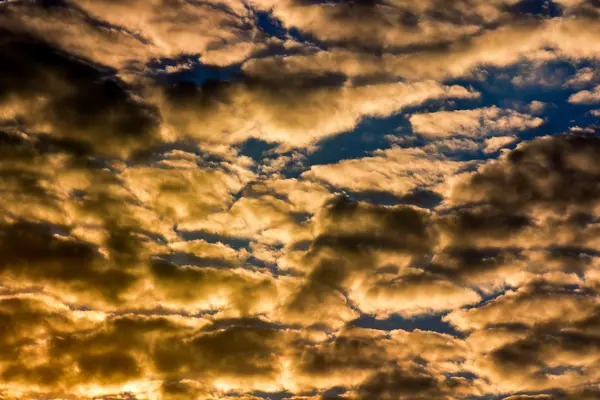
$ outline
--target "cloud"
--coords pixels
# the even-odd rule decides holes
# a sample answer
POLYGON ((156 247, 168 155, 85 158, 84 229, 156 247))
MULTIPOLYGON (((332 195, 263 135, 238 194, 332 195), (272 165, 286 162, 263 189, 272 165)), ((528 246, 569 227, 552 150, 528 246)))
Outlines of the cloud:
MULTIPOLYGON (((447 87, 436 82, 400 83, 362 87, 342 86, 343 77, 332 76, 331 87, 327 82, 328 76, 297 80, 287 89, 270 79, 253 80, 242 84, 220 85, 210 88, 208 84, 196 89, 185 86, 171 89, 154 99, 151 104, 143 104, 116 76, 90 85, 91 80, 98 80, 104 73, 88 66, 90 79, 81 78, 81 82, 61 82, 59 72, 49 88, 53 101, 39 103, 40 96, 47 93, 38 93, 35 102, 32 97, 23 95, 13 100, 7 106, 19 115, 18 109, 34 107, 39 109, 36 118, 28 122, 28 126, 39 127, 61 137, 75 131, 88 131, 91 138, 84 141, 105 153, 123 156, 128 154, 127 150, 155 144, 161 140, 170 140, 191 135, 205 141, 214 142, 214 131, 222 133, 220 143, 235 143, 253 137, 290 146, 306 146, 328 136, 351 129, 363 118, 369 116, 383 117, 433 98, 468 98, 476 95, 459 86, 447 87), (113 139, 100 148, 93 136, 108 131, 113 139), (60 112, 59 106, 69 109, 70 113, 60 112), (100 128, 106 120, 111 124, 100 128), (111 119, 101 118, 110 113, 111 119)), ((147 10, 140 3, 137 17, 131 18, 125 14, 103 15, 111 23, 124 24, 118 34, 137 31, 136 27, 127 27, 127 22, 137 23, 147 10), (111 15, 118 19, 111 22, 111 15)), ((94 55, 66 46, 69 51, 112 65, 108 60, 100 59, 94 55)), ((44 53, 32 50, 32 60, 21 61, 32 66, 44 53)), ((76 68, 78 64, 66 61, 56 69, 76 68)), ((100 15, 111 12, 99 4, 94 3, 100 15)), ((64 45, 60 40, 54 42, 52 34, 43 34, 47 41, 64 45)), ((37 12, 64 13, 60 8, 43 11, 33 8, 37 12)), ((158 23, 157 30, 168 29, 174 39, 173 30, 158 23)), ((153 16, 157 9, 152 9, 148 18, 152 21, 159 21, 153 16)), ((34 76, 22 78, 32 81, 37 73, 34 69, 30 73, 34 76)), ((232 17, 227 13, 217 8, 210 10, 232 17)), ((34 44, 47 48, 46 52, 52 51, 48 44, 34 44)), ((178 53, 194 52, 186 49, 177 49, 178 53)), ((115 54, 111 49, 100 54, 115 54)), ((35 87, 49 86, 47 81, 35 87)), ((180 13, 172 16, 178 22, 180 13)), ((83 34, 68 37, 87 37, 83 34)), ((77 10, 68 15, 79 15, 77 10)))
POLYGON ((592 295, 583 291, 570 291, 564 288, 532 284, 524 287, 515 292, 509 292, 496 298, 491 302, 481 307, 468 310, 459 310, 451 313, 444 318, 462 330, 481 329, 487 326, 501 326, 505 324, 528 326, 547 324, 558 321, 564 323, 585 318, 591 310, 597 306, 597 299, 592 295))
POLYGON ((572 95, 568 99, 569 102, 575 104, 595 104, 600 102, 600 85, 591 90, 583 90, 572 95))
MULTIPOLYGON (((61 324, 46 325, 53 326, 52 330, 35 332, 34 338, 46 339, 33 347, 28 343, 18 342, 13 360, 3 357, 1 361, 3 381, 23 390, 41 388, 58 395, 76 390, 81 394, 90 396, 101 387, 114 388, 116 393, 125 389, 129 382, 136 382, 142 375, 151 373, 158 377, 168 378, 182 369, 188 370, 188 375, 198 380, 208 392, 212 383, 229 378, 248 382, 250 386, 261 387, 256 380, 260 376, 268 384, 278 370, 277 353, 285 332, 270 327, 257 320, 239 321, 230 326, 211 325, 200 319, 169 317, 149 317, 126 315, 88 323, 89 330, 79 331, 84 325, 84 319, 64 318, 70 313, 65 305, 59 312, 60 316, 39 308, 39 303, 8 299, 2 301, 3 310, 10 310, 14 328, 23 330, 18 334, 28 334, 27 325, 39 318, 51 322, 53 318, 61 324), (28 362, 36 356, 35 367, 28 362)), ((149 391, 160 390, 160 384, 148 387, 149 391)))
POLYGON ((551 328, 542 329, 537 332, 533 332, 499 347, 489 353, 479 361, 479 367, 492 378, 499 382, 498 386, 501 391, 512 391, 517 387, 532 391, 540 391, 555 388, 570 388, 595 380, 597 375, 593 368, 597 363, 597 337, 584 332, 568 329, 561 332, 551 328), (516 374, 514 369, 519 369, 520 373, 516 374))
POLYGON ((354 328, 352 329, 345 329, 331 341, 311 343, 310 345, 299 347, 295 356, 297 360, 296 370, 298 375, 305 379, 304 385, 311 387, 330 387, 333 379, 339 386, 358 383, 363 380, 370 374, 370 370, 377 368, 383 363, 387 363, 391 358, 397 356, 393 348, 395 342, 378 332, 365 329, 354 328))
POLYGON ((252 76, 268 75, 277 68, 282 75, 319 72, 340 73, 357 78, 370 78, 375 80, 396 79, 400 78, 412 81, 427 79, 440 80, 467 75, 480 65, 504 67, 528 58, 535 60, 552 58, 556 55, 546 53, 542 50, 546 41, 544 37, 555 38, 557 29, 539 22, 532 22, 515 25, 506 25, 474 35, 471 39, 458 40, 447 45, 427 47, 421 51, 396 54, 392 52, 377 53, 335 48, 306 55, 294 55, 283 58, 276 57, 253 60, 244 65, 244 70, 252 76))
POLYGON ((256 138, 273 143, 279 143, 289 148, 310 146, 325 138, 353 129, 365 117, 388 117, 407 107, 418 105, 429 100, 449 98, 475 98, 477 94, 459 85, 447 86, 433 81, 406 83, 375 84, 366 86, 353 86, 344 84, 345 77, 338 75, 315 76, 297 77, 290 80, 280 80, 276 77, 272 79, 250 80, 246 83, 213 83, 200 86, 182 85, 166 89, 159 99, 165 122, 181 133, 211 142, 222 143, 242 142, 249 138, 256 138))
POLYGON ((598 195, 595 191, 598 169, 593 159, 594 148, 598 145, 598 137, 592 136, 562 135, 564 136, 545 137, 520 145, 516 150, 501 157, 501 159, 482 166, 478 173, 466 175, 457 181, 450 195, 450 200, 457 203, 466 201, 475 202, 482 201, 490 203, 497 207, 509 207, 515 210, 538 206, 552 208, 561 207, 578 208, 594 208, 598 195))
POLYGON ((333 186, 358 192, 390 192, 400 197, 418 188, 424 188, 434 186, 445 178, 454 174, 465 167, 466 163, 450 160, 436 154, 431 154, 421 149, 393 147, 389 149, 376 151, 373 157, 345 160, 335 164, 319 165, 311 167, 309 171, 303 173, 303 178, 325 182, 333 186))
MULTIPOLYGON (((154 307, 181 312, 197 309, 215 311, 214 327, 196 332, 181 321, 150 336, 155 329, 144 323, 139 328, 138 342, 120 341, 119 351, 105 344, 123 335, 116 323, 87 317, 98 332, 91 335, 72 334, 66 342, 58 339, 51 349, 56 365, 15 363, 5 365, 5 380, 26 387, 35 379, 46 393, 67 393, 75 388, 89 394, 123 390, 153 372, 164 378, 151 389, 174 397, 178 392, 199 395, 221 395, 224 388, 272 390, 306 388, 326 388, 331 381, 350 388, 351 396, 416 396, 410 391, 413 383, 429 396, 452 398, 497 390, 542 389, 553 387, 546 375, 559 374, 564 385, 591 380, 589 368, 580 379, 571 370, 584 367, 569 358, 578 353, 568 349, 568 340, 553 330, 555 326, 576 326, 593 350, 593 341, 586 332, 597 305, 596 297, 579 277, 566 275, 581 249, 539 248, 553 243, 586 244, 575 235, 588 235, 593 242, 594 227, 571 216, 534 221, 540 203, 537 197, 527 196, 517 202, 505 197, 497 201, 492 192, 478 190, 480 204, 440 214, 408 206, 385 207, 337 198, 309 211, 316 214, 305 226, 307 236, 290 236, 291 241, 277 251, 263 228, 239 231, 285 261, 294 275, 279 279, 266 272, 242 268, 248 251, 202 240, 171 241, 166 245, 147 248, 139 241, 123 247, 118 235, 98 247, 51 226, 43 236, 48 243, 29 255, 22 251, 6 261, 6 276, 18 276, 21 283, 34 280, 45 282, 47 292, 83 300, 85 295, 78 285, 81 280, 87 292, 113 295, 105 300, 146 313, 154 307), (275 345, 291 334, 265 322, 226 319, 263 314, 308 331, 314 328, 339 329, 362 313, 386 318, 393 314, 409 316, 453 310, 443 319, 468 334, 466 341, 433 333, 396 331, 389 339, 383 332, 347 334, 354 340, 364 341, 364 352, 352 355, 342 345, 348 340, 341 335, 333 348, 315 343, 289 354, 287 345, 275 345), (487 291, 487 280, 507 280, 518 287, 480 306, 480 290, 487 291), (122 286, 106 286, 103 276, 113 270, 131 273, 132 284, 121 278, 108 280, 122 286), (478 380, 476 385, 460 375, 468 372, 498 381, 491 388, 478 380), (531 362, 521 362, 513 353, 524 347, 536 349, 531 362), (231 366, 216 343, 241 342, 239 351, 231 344, 231 366), (70 253, 83 255, 83 260, 71 257, 70 262, 87 266, 74 275, 64 261, 70 253), (538 345, 537 330, 556 336, 552 345, 538 345), (509 370, 518 364, 531 380, 527 384, 509 370), (246 355, 253 362, 239 362, 247 342, 258 352, 246 355), (386 366, 373 372, 364 359, 380 360, 386 366), (403 353, 390 353, 389 347, 402 343, 403 353), (418 355, 428 360, 427 366, 410 360, 418 355), (552 235, 553 224, 562 229, 561 235, 552 235), (76 356, 83 347, 99 349, 76 356), (571 368, 562 372, 557 363, 563 362, 571 368), (304 240, 311 240, 306 252, 301 250, 304 240), (79 366, 76 375, 68 369, 70 364, 79 366), (561 361, 552 361, 550 354, 560 354, 561 361), (141 300, 149 302, 146 308, 135 304, 141 300), (523 248, 523 238, 528 238, 530 248, 523 248), (89 250, 71 250, 73 244, 89 250), (21 273, 23 260, 30 266, 21 273), (206 360, 219 356, 220 362, 206 360)), ((584 171, 590 180, 595 170, 587 157, 593 150, 595 137, 567 135, 533 140, 477 170, 455 178, 465 191, 497 174, 513 176, 525 161, 530 174, 534 165, 552 165, 556 174, 584 171), (565 156, 564 170, 546 162, 547 154, 565 156)), ((289 218, 311 202, 297 200, 292 189, 288 198, 282 190, 295 188, 302 199, 316 189, 320 199, 326 193, 309 181, 295 179, 252 183, 223 215, 230 215, 219 234, 231 233, 232 223, 243 218, 265 217, 269 224, 289 221, 290 227, 303 226, 289 218), (276 209, 281 217, 269 216, 276 209)), ((141 188, 150 176, 160 181, 192 173, 235 173, 252 178, 245 169, 226 163, 208 164, 198 171, 198 157, 188 153, 168 152, 153 168, 145 167, 142 175, 131 174, 133 167, 115 171, 126 187, 141 188)), ((123 200, 113 186, 113 200, 96 203, 90 210, 113 210, 106 217, 113 235, 123 234, 124 215, 123 200)), ((5 255, 17 250, 21 236, 16 234, 18 225, 9 225, 5 255)), ((177 197, 162 204, 135 191, 144 204, 170 218, 163 204, 176 204, 177 197)), ((579 275, 593 271, 595 263, 580 258, 579 275)), ((204 176, 190 175, 184 189, 204 176)), ((29 248, 39 240, 29 235, 29 248)), ((93 189, 83 199, 94 200, 93 189)), ((536 178, 524 185, 531 189, 536 178)), ((203 318, 197 324, 210 326, 203 318)))
POLYGON ((314 213, 320 209, 321 205, 332 197, 332 194, 324 187, 318 183, 306 180, 290 179, 273 179, 263 182, 266 187, 274 191, 280 196, 284 195, 297 211, 302 211, 314 213))
MULTIPOLYGON (((467 355, 467 349, 461 341, 447 335, 417 330, 410 332, 395 330, 390 332, 346 326, 334 336, 324 340, 314 339, 293 347, 294 372, 299 388, 308 389, 333 387, 354 387, 354 392, 349 393, 349 397, 353 398, 380 374, 388 374, 390 368, 409 369, 413 371, 419 362, 428 367, 419 369, 421 373, 432 379, 433 385, 442 384, 444 374, 454 373, 461 369, 461 360, 467 355)), ((475 394, 477 389, 473 388, 470 392, 475 394)))
POLYGON ((573 16, 577 16, 592 17, 596 16, 599 11, 598 9, 598 5, 592 2, 588 2, 579 0, 560 0, 556 2, 563 7, 563 11, 566 15, 573 16))
POLYGON ((372 1, 349 3, 324 3, 292 0, 279 2, 268 0, 255 0, 251 2, 262 9, 268 9, 287 26, 294 27, 313 36, 322 41, 349 47, 384 49, 390 49, 421 45, 434 45, 476 34, 482 31, 481 27, 511 15, 502 8, 516 2, 512 1, 496 1, 485 4, 477 1, 469 2, 468 6, 454 1, 441 12, 437 1, 424 2, 417 5, 399 1, 384 2, 372 1))
POLYGON ((175 224, 190 223, 204 217, 208 214, 222 210, 233 202, 233 195, 242 189, 253 177, 253 173, 242 165, 237 165, 224 161, 219 166, 201 168, 196 162, 196 157, 192 154, 192 160, 180 159, 176 156, 168 160, 164 160, 152 166, 140 166, 125 169, 121 176, 138 199, 164 217, 170 217, 175 224))
POLYGON ((407 317, 458 308, 465 305, 478 303, 481 298, 477 293, 469 288, 454 284, 453 282, 424 273, 416 272, 410 272, 393 277, 382 277, 378 279, 363 293, 356 294, 357 302, 365 313, 374 314, 381 318, 396 313, 407 317))
POLYGON ((104 64, 119 68, 134 65, 138 70, 153 59, 164 57, 176 57, 182 54, 198 54, 209 64, 224 65, 240 62, 254 52, 264 47, 263 40, 255 41, 258 32, 247 9, 238 1, 195 3, 180 1, 168 3, 138 1, 124 5, 116 5, 109 1, 94 2, 82 0, 71 2, 58 2, 44 7, 42 2, 18 2, 5 4, 0 23, 12 29, 37 35, 68 51, 104 64))
POLYGON ((180 225, 181 230, 197 231, 201 230, 229 237, 245 238, 266 243, 288 243, 305 239, 310 236, 310 230, 300 219, 303 214, 297 215, 292 205, 285 201, 270 195, 266 195, 257 198, 247 197, 238 200, 225 211, 211 214, 207 218, 201 219, 196 222, 190 221, 180 225))
POLYGON ((267 274, 232 268, 228 269, 219 268, 218 259, 207 259, 208 266, 199 267, 191 265, 184 265, 180 266, 161 259, 154 259, 151 264, 151 273, 153 280, 154 295, 165 305, 184 307, 196 307, 200 309, 215 310, 221 311, 231 315, 245 315, 273 309, 277 304, 277 287, 272 278, 267 274))
POLYGON ((417 365, 410 365, 409 368, 397 367, 387 371, 383 371, 375 374, 358 388, 357 399, 368 399, 376 397, 383 399, 425 399, 433 397, 443 399, 450 399, 457 395, 468 395, 471 391, 469 382, 461 378, 448 378, 444 379, 433 376, 424 368, 417 365))
MULTIPOLYGON (((358 49, 335 47, 305 55, 294 55, 253 60, 244 65, 244 70, 254 76, 269 75, 273 70, 282 75, 320 72, 341 73, 351 77, 375 80, 403 79, 410 80, 435 79, 440 80, 461 77, 469 77, 479 68, 507 67, 523 61, 534 62, 544 62, 554 60, 561 56, 577 59, 597 58, 600 48, 593 44, 593 37, 600 30, 600 26, 595 18, 556 18, 548 19, 522 18, 513 23, 504 23, 443 45, 417 47, 418 51, 395 52, 391 51, 362 51, 358 49)), ((446 37, 442 35, 440 41, 446 41, 446 37)))
POLYGON ((598 77, 596 73, 593 68, 589 67, 584 67, 584 68, 577 70, 574 76, 571 77, 564 85, 567 87, 580 88, 592 84, 597 81, 598 77))
POLYGON ((305 320, 304 312, 317 304, 329 304, 327 313, 334 312, 337 317, 325 313, 317 319, 316 314, 312 319, 332 324, 339 318, 344 320, 353 316, 349 303, 366 313, 383 316, 395 313, 414 315, 453 308, 459 305, 477 302, 480 298, 472 290, 455 285, 450 281, 411 268, 412 263, 417 263, 427 255, 435 241, 428 225, 429 215, 423 210, 404 206, 390 207, 376 207, 340 198, 326 207, 320 215, 318 225, 320 229, 303 262, 308 264, 309 268, 305 281, 289 299, 286 307, 292 320, 305 320), (356 221, 360 221, 361 230, 357 231, 356 221))
POLYGON ((326 205, 320 214, 317 225, 318 232, 301 264, 297 268, 308 271, 305 279, 295 292, 289 297, 286 307, 290 319, 306 321, 306 311, 318 304, 328 303, 330 310, 323 309, 323 316, 312 315, 312 320, 332 324, 341 319, 351 318, 354 313, 348 308, 346 294, 352 281, 375 270, 376 253, 395 253, 405 260, 420 256, 427 251, 430 239, 425 222, 427 216, 425 212, 407 207, 390 208, 374 207, 367 204, 352 202, 344 198, 339 198, 326 205), (357 232, 356 225, 349 223, 353 220, 361 221, 362 229, 357 232), (389 234, 379 230, 380 224, 389 228, 389 234))
POLYGON ((160 343, 156 349, 155 360, 157 369, 164 374, 177 374, 186 370, 197 376, 213 375, 218 379, 236 378, 247 379, 257 378, 274 379, 278 369, 277 354, 282 332, 270 328, 246 326, 234 326, 222 330, 201 332, 185 340, 179 340, 171 343, 165 342, 160 343))
POLYGON ((600 306, 599 143, 592 104, 598 82, 594 72, 599 54, 598 7, 592 2, 565 0, 540 4, 524 1, 334 1, 298 0, 140 1, 37 1, 1 2, 0 6, 0 399, 252 399, 288 397, 295 400, 354 399, 597 398, 600 366, 600 306))
POLYGON ((3 279, 9 282, 14 281, 16 285, 25 283, 36 284, 41 284, 45 283, 53 286, 54 290, 78 293, 83 296, 91 292, 104 298, 109 301, 117 301, 122 293, 136 281, 136 275, 131 271, 123 270, 114 265, 109 264, 93 245, 65 236, 61 236, 53 232, 54 227, 47 225, 28 223, 15 223, 2 228, 3 234, 0 244, 3 253, 0 269, 3 279))
POLYGON ((0 51, 4 60, 0 88, 2 95, 0 105, 8 115, 6 119, 20 121, 19 125, 24 129, 50 134, 53 138, 72 141, 84 150, 89 147, 101 154, 112 155, 126 155, 133 149, 156 142, 159 131, 160 116, 155 107, 142 101, 134 95, 127 85, 115 76, 113 71, 91 64, 85 60, 72 57, 37 39, 3 30, 3 40, 0 46, 0 51))
POLYGON ((484 153, 492 153, 496 152, 505 147, 517 141, 518 139, 512 136, 502 136, 486 139, 484 153))
POLYGON ((534 115, 537 115, 544 112, 549 105, 549 104, 536 100, 534 100, 526 106, 526 109, 534 115))
POLYGON ((523 131, 529 129, 536 128, 543 124, 543 119, 525 114, 512 110, 502 110, 496 107, 492 107, 483 109, 469 110, 445 111, 423 114, 414 114, 410 116, 410 121, 413 131, 423 135, 429 138, 437 138, 447 136, 463 136, 475 138, 485 136, 489 136, 502 133, 523 131))

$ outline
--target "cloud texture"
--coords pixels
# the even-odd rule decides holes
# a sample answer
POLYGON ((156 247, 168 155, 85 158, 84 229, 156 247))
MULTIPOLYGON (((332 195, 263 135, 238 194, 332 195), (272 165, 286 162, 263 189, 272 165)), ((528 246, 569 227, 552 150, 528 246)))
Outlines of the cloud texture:
POLYGON ((600 396, 600 139, 598 135, 600 6, 595 1, 371 0, 327 1, 305 0, 159 0, 147 1, 79 0, 0 0, 0 399, 138 400, 229 399, 353 400, 596 399, 600 396))

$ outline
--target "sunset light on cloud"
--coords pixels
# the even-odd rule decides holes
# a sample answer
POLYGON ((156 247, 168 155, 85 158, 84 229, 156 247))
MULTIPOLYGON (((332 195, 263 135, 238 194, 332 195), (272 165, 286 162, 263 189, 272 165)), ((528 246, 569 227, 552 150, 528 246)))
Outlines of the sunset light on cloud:
POLYGON ((0 400, 283 400, 585 400, 600 398, 600 2, 587 0, 0 0, 0 400))

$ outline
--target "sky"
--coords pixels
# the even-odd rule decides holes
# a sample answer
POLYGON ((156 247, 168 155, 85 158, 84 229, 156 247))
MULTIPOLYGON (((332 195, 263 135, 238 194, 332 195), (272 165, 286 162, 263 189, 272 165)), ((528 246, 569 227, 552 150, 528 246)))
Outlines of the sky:
POLYGON ((0 400, 267 400, 585 400, 600 398, 600 2, 593 0, 0 0, 0 400))

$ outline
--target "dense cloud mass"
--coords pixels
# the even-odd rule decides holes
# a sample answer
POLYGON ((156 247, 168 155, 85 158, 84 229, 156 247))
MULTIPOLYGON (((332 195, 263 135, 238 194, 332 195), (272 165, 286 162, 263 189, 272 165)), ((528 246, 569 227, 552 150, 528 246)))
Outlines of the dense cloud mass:
POLYGON ((600 397, 600 3, 586 0, 245 0, 0 0, 0 399, 131 400, 245 399, 346 400, 586 400, 600 397))

